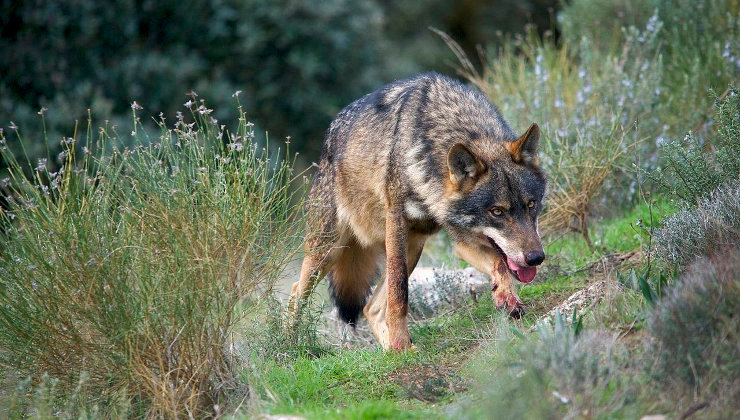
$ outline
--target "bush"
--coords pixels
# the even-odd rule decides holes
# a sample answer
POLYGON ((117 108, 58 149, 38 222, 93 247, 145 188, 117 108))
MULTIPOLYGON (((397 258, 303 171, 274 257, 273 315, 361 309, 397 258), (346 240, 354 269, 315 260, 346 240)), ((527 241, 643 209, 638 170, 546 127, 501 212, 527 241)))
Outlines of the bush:
POLYGON ((637 418, 628 372, 625 371, 626 349, 616 341, 616 336, 602 330, 586 330, 577 335, 571 326, 566 325, 562 317, 558 316, 553 326, 541 325, 538 332, 528 340, 513 345, 510 334, 505 333, 496 339, 491 349, 487 349, 479 372, 481 389, 477 398, 466 407, 462 418, 523 418, 552 419, 593 418, 637 418))
POLYGON ((657 115, 653 114, 647 117, 658 118, 668 134, 677 135, 688 128, 704 132, 711 118, 711 101, 706 97, 707 89, 723 89, 727 84, 740 78, 740 1, 736 0, 623 0, 615 1, 593 0, 571 0, 562 10, 558 17, 565 45, 575 45, 585 38, 603 51, 619 51, 628 33, 621 29, 633 26, 639 27, 650 26, 650 20, 661 23, 660 44, 643 44, 661 56, 663 72, 660 89, 663 110, 657 115))
POLYGON ((568 0, 556 18, 560 27, 564 45, 578 45, 583 38, 589 39, 595 48, 605 51, 616 51, 620 45, 624 41, 622 28, 633 26, 638 27, 644 27, 648 20, 652 15, 655 9, 651 1, 637 0, 568 0))
POLYGON ((664 187, 667 192, 678 199, 686 207, 682 210, 662 221, 662 226, 654 232, 655 256, 667 262, 686 266, 701 255, 709 255, 736 247, 740 240, 740 157, 736 152, 740 146, 740 96, 734 88, 730 88, 724 98, 717 98, 715 117, 717 132, 706 142, 690 133, 681 141, 670 141, 661 147, 662 166, 649 174, 650 178, 664 187))
POLYGON ((681 266, 687 266, 697 258, 706 255, 711 256, 737 247, 740 242, 740 182, 736 181, 717 189, 709 194, 694 207, 677 212, 662 221, 662 226, 654 231, 653 243, 655 248, 652 252, 658 258, 671 264, 677 264, 681 266))
POLYGON ((215 117, 223 121, 228 117, 229 95, 239 89, 250 117, 264 127, 270 127, 277 139, 291 135, 298 150, 319 153, 321 136, 334 114, 347 103, 381 84, 387 67, 382 54, 385 45, 382 9, 374 0, 362 0, 350 4, 340 1, 303 1, 285 0, 270 2, 230 0, 193 0, 152 2, 67 0, 54 2, 4 2, 0 8, 0 58, 5 69, 0 75, 0 112, 6 125, 10 119, 28 130, 26 147, 34 159, 43 156, 42 129, 35 129, 37 113, 42 107, 48 108, 46 130, 54 140, 72 131, 75 119, 84 121, 86 109, 129 132, 132 128, 127 117, 127 104, 134 100, 173 119, 187 91, 194 90, 215 100, 215 117))
POLYGON ((10 175, 1 182, 9 207, 0 214, 3 247, 0 251, 0 364, 19 378, 30 376, 36 381, 44 374, 59 381, 55 389, 71 394, 81 376, 87 376, 85 396, 103 408, 130 398, 135 416, 203 416, 213 412, 213 405, 227 396, 235 368, 231 340, 235 323, 252 305, 235 306, 246 297, 257 299, 269 290, 298 246, 300 195, 290 191, 292 160, 259 149, 242 112, 238 129, 230 133, 210 119, 211 110, 202 105, 193 111, 192 123, 181 115, 173 126, 166 126, 162 119, 160 136, 149 137, 134 116, 133 148, 122 147, 123 138, 102 127, 96 137, 89 121, 86 136, 64 139, 60 170, 51 173, 44 158, 26 167, 2 143, 3 156, 10 165, 10 175))
POLYGON ((714 122, 717 131, 706 139, 690 133, 682 140, 667 141, 660 149, 661 157, 661 165, 649 176, 652 180, 665 188, 669 193, 682 201, 684 205, 695 205, 711 191, 723 184, 737 180, 740 176, 740 155, 736 152, 740 147, 740 92, 731 86, 723 97, 716 98, 714 122))
POLYGON ((735 246, 724 253, 698 261, 685 273, 659 302, 648 322, 648 328, 654 340, 652 351, 658 360, 657 369, 653 372, 660 381, 678 379, 692 385, 722 387, 729 384, 736 394, 740 370, 740 323, 737 312, 740 295, 740 254, 735 246))

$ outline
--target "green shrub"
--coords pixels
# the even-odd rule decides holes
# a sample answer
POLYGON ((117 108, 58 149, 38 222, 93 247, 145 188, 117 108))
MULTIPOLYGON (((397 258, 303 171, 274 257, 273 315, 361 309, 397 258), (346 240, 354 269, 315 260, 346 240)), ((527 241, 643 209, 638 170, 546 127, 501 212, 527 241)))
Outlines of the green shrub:
POLYGON ((652 180, 665 188, 668 192, 688 205, 695 205, 710 192, 723 184, 737 180, 740 175, 740 154, 736 153, 740 146, 740 93, 732 85, 723 97, 716 98, 715 103, 714 124, 717 131, 706 138, 690 133, 681 140, 671 140, 660 146, 661 166, 649 175, 652 180))
POLYGON ((625 26, 644 27, 647 22, 654 12, 655 8, 651 1, 633 0, 566 0, 563 9, 558 13, 557 20, 561 31, 564 44, 573 45, 578 45, 583 38, 589 39, 594 47, 604 51, 616 51, 624 40, 622 30, 625 26))
POLYGON ((319 328, 325 308, 318 299, 310 299, 301 303, 302 307, 296 319, 291 318, 284 306, 276 296, 271 296, 264 300, 263 310, 256 312, 255 318, 246 320, 244 329, 248 335, 244 340, 242 352, 247 355, 256 357, 261 360, 270 360, 279 363, 286 363, 294 360, 301 356, 313 357, 330 352, 329 345, 322 338, 319 328), (292 328, 285 328, 288 322, 292 323, 292 328))
POLYGON ((648 328, 655 341, 652 350, 658 362, 653 372, 661 381, 678 379, 688 384, 720 387, 734 383, 735 393, 740 372, 740 323, 737 312, 740 295, 740 254, 736 245, 722 254, 718 253, 712 257, 703 259, 693 264, 659 302, 648 322, 648 328))
POLYGON ((40 378, 44 373, 58 381, 57 391, 71 393, 82 375, 87 375, 86 397, 103 408, 130 398, 134 415, 200 417, 214 411, 212 406, 226 396, 234 369, 231 338, 236 321, 254 305, 235 306, 244 298, 257 299, 269 290, 298 246, 300 196, 291 190, 292 160, 259 149, 253 141, 252 126, 240 111, 238 129, 229 133, 209 118, 211 111, 202 104, 192 111, 194 122, 180 115, 173 126, 162 125, 159 136, 149 136, 134 117, 133 148, 121 146, 128 142, 104 127, 95 135, 89 121, 86 135, 63 139, 60 170, 51 172, 44 161, 20 163, 1 138, 4 159, 10 163, 10 175, 1 182, 9 208, 0 211, 1 237, 0 262, 0 365, 18 377, 40 378))
POLYGON ((660 85, 662 110, 657 114, 644 115, 643 120, 657 118, 667 134, 676 135, 688 129, 704 132, 711 116, 711 101, 705 96, 709 89, 720 90, 740 77, 740 0, 625 0, 614 1, 596 0, 570 0, 563 8, 558 17, 564 45, 576 45, 583 39, 589 39, 594 46, 604 51, 618 52, 630 34, 621 28, 636 27, 654 27, 660 23, 660 43, 651 45, 645 41, 641 48, 649 48, 661 56, 663 73, 660 85))
POLYGON ((229 118, 230 95, 238 89, 244 91, 242 98, 246 110, 257 123, 272 130, 273 138, 293 137, 297 151, 311 151, 315 156, 321 145, 320 139, 333 115, 344 105, 382 84, 387 67, 384 55, 383 8, 374 0, 364 0, 348 3, 339 0, 311 1, 172 0, 138 3, 126 0, 100 2, 93 0, 64 0, 44 3, 13 2, 0 4, 0 56, 4 69, 0 76, 0 111, 3 126, 11 120, 28 130, 26 147, 34 159, 43 156, 44 144, 38 140, 42 130, 35 128, 37 113, 42 107, 47 107, 47 130, 54 140, 71 131, 75 120, 84 120, 86 109, 129 132, 131 128, 127 106, 134 99, 148 108, 164 112, 167 118, 174 119, 187 91, 194 90, 214 100, 214 116, 220 120, 229 118))

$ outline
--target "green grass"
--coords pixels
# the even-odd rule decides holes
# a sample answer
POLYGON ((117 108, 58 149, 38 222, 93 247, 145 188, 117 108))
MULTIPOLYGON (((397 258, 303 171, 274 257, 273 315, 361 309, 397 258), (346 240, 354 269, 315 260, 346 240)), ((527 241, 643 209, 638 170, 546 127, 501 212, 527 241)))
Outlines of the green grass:
POLYGON ((420 410, 419 415, 411 418, 428 415, 429 410, 405 396, 405 390, 389 378, 393 373, 401 369, 418 364, 424 356, 421 352, 410 352, 402 354, 390 353, 377 349, 365 349, 361 350, 347 350, 318 358, 300 358, 287 364, 282 364, 268 361, 260 365, 260 373, 253 372, 251 380, 259 390, 264 409, 272 413, 290 413, 304 415, 310 418, 326 418, 331 415, 339 418, 343 415, 361 416, 360 418, 381 418, 389 413, 399 413, 415 407, 420 410), (356 406, 362 400, 362 405, 356 406))
POLYGON ((641 202, 617 217, 594 222, 591 234, 594 248, 590 249, 581 235, 571 233, 546 243, 546 255, 554 257, 556 263, 574 267, 580 267, 592 262, 607 254, 629 252, 646 245, 648 236, 645 230, 638 225, 641 224, 646 228, 650 226, 652 217, 653 226, 657 226, 659 220, 677 210, 677 205, 665 196, 658 196, 650 203, 641 202))

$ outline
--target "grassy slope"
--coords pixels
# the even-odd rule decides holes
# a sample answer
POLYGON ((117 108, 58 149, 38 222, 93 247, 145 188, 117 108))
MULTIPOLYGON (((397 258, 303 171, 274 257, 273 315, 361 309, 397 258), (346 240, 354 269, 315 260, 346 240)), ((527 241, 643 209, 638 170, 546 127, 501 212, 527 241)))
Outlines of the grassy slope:
MULTIPOLYGON (((451 418, 449 407, 465 396, 471 382, 471 371, 465 365, 494 334, 493 329, 505 325, 523 331, 550 308, 590 282, 586 271, 573 275, 568 274, 608 253, 632 251, 641 245, 641 237, 632 227, 638 218, 650 221, 648 206, 643 204, 625 213, 623 217, 598 223, 594 232, 596 250, 590 252, 580 236, 568 236, 546 247, 552 263, 558 265, 562 274, 545 274, 544 278, 534 284, 520 287, 520 295, 531 310, 522 321, 504 320, 500 311, 495 309, 489 296, 456 311, 411 326, 412 339, 419 350, 402 354, 388 353, 372 348, 345 350, 337 350, 330 354, 313 358, 301 358, 292 363, 282 364, 271 362, 261 366, 254 389, 262 389, 260 411, 276 414, 296 414, 312 419, 350 418, 357 419, 401 418, 451 418)), ((659 202, 653 209, 654 220, 673 207, 666 202, 659 202)), ((634 317, 634 298, 631 302, 617 300, 616 305, 628 305, 632 314, 626 313, 622 318, 634 317)), ((606 320, 611 314, 600 313, 599 319, 606 320)))

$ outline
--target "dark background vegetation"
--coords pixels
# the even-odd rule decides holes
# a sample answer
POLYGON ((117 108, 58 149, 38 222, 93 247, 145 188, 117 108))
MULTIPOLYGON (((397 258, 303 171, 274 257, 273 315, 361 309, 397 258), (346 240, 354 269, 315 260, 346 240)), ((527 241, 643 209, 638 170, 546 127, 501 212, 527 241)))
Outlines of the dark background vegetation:
POLYGON ((143 116, 157 116, 161 111, 171 122, 188 98, 185 93, 194 90, 215 110, 213 116, 224 123, 235 117, 232 95, 237 90, 243 91, 239 98, 258 134, 269 128, 271 139, 292 137, 293 150, 302 153, 304 163, 318 158, 323 133, 335 113, 352 100, 393 80, 431 69, 454 75, 452 53, 428 27, 435 27, 450 34, 474 58, 478 44, 492 48, 507 35, 523 32, 526 24, 533 23, 541 33, 551 29, 557 0, 509 0, 397 2, 388 0, 287 0, 269 1, 247 0, 121 0, 3 1, 0 7, 0 63, 0 126, 9 127, 11 119, 19 127, 32 156, 46 154, 38 111, 46 106, 46 130, 53 145, 60 136, 72 136, 75 120, 86 121, 89 108, 99 126, 107 119, 123 133, 130 131, 130 104, 135 100, 144 107, 143 116))

